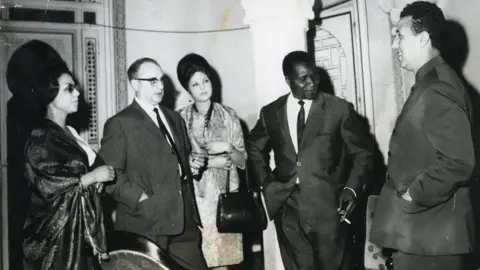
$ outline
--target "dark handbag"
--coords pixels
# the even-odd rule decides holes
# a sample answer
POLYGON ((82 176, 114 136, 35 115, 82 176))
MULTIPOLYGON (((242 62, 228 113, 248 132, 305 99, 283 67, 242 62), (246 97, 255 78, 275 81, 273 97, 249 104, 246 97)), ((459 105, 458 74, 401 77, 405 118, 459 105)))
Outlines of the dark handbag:
POLYGON ((262 231, 266 229, 268 222, 266 212, 261 201, 261 198, 259 194, 253 192, 249 187, 247 171, 245 169, 245 185, 240 185, 239 192, 230 192, 230 171, 227 172, 226 192, 219 195, 216 222, 218 232, 223 233, 246 233, 262 231))

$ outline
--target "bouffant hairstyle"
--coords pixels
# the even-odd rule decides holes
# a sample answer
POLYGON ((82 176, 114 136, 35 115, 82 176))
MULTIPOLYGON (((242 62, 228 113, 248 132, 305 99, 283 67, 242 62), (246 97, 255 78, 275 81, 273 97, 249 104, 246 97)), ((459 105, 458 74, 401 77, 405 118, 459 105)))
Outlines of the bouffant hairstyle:
POLYGON ((205 58, 199 55, 194 53, 190 53, 183 57, 179 62, 177 66, 177 77, 181 85, 189 92, 188 84, 192 76, 197 72, 201 72, 205 74, 211 81, 213 73, 212 68, 208 62, 205 58))
POLYGON ((34 84, 33 89, 34 93, 41 105, 45 107, 49 104, 55 99, 58 94, 59 90, 59 85, 58 80, 62 74, 67 74, 74 78, 68 67, 62 64, 51 66, 43 70, 37 80, 34 84))

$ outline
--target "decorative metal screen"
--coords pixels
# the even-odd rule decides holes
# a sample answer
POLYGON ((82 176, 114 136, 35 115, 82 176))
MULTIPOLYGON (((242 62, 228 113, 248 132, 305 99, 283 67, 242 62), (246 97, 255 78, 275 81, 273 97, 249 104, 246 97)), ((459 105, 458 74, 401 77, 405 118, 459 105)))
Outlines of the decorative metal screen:
POLYGON ((90 107, 90 115, 88 133, 88 142, 94 144, 98 143, 98 133, 97 110, 97 57, 97 52, 96 39, 92 38, 85 38, 86 45, 86 49, 85 56, 86 57, 85 68, 86 79, 85 86, 85 90, 87 101, 90 107))

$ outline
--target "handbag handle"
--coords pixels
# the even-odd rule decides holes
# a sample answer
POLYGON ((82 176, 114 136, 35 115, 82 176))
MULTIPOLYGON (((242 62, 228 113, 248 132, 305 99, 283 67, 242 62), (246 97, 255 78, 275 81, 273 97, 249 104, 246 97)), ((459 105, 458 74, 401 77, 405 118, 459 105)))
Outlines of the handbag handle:
POLYGON ((226 189, 225 192, 226 194, 230 193, 230 172, 231 168, 230 167, 227 171, 226 189))
MULTIPOLYGON (((249 176, 248 167, 245 163, 245 168, 243 171, 245 176, 244 179, 241 179, 239 175, 239 180, 243 180, 245 182, 243 186, 242 184, 242 181, 240 181, 239 186, 239 191, 243 191, 245 190, 249 191, 251 190, 249 182, 249 176)), ((226 189, 225 188, 226 193, 230 193, 230 171, 233 169, 231 168, 227 170, 227 174, 226 189)), ((235 169, 237 168, 235 167, 234 167, 235 169)))

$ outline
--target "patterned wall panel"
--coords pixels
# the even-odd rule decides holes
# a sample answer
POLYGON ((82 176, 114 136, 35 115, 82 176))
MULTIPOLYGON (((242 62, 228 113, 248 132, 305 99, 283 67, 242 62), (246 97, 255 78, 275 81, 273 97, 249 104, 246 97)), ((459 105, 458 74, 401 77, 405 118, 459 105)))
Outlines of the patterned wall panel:
POLYGON ((97 110, 98 106, 97 101, 97 52, 96 39, 92 38, 85 38, 85 73, 86 77, 85 86, 85 95, 88 103, 90 107, 90 112, 88 132, 88 142, 94 144, 98 143, 98 137, 99 139, 98 131, 97 110))
POLYGON ((315 33, 313 40, 309 41, 310 48, 309 49, 315 57, 316 65, 324 68, 328 73, 334 88, 335 95, 347 100, 353 104, 358 113, 364 114, 364 104, 363 97, 359 83, 361 80, 356 71, 355 64, 358 57, 354 44, 354 27, 352 21, 352 11, 346 12, 335 14, 322 18, 322 25, 315 25, 315 33))
POLYGON ((125 28, 125 0, 117 0, 113 2, 113 11, 114 13, 113 24, 117 27, 114 31, 114 57, 115 65, 116 99, 116 107, 117 111, 119 111, 126 107, 128 102, 128 88, 126 54, 126 36, 124 26, 125 28))
POLYGON ((330 32, 322 28, 318 27, 314 43, 315 48, 319 48, 315 52, 315 60, 317 65, 326 69, 329 74, 335 89, 337 95, 343 98, 349 98, 346 94, 347 88, 347 69, 348 69, 345 51, 342 45, 336 37, 330 32))

